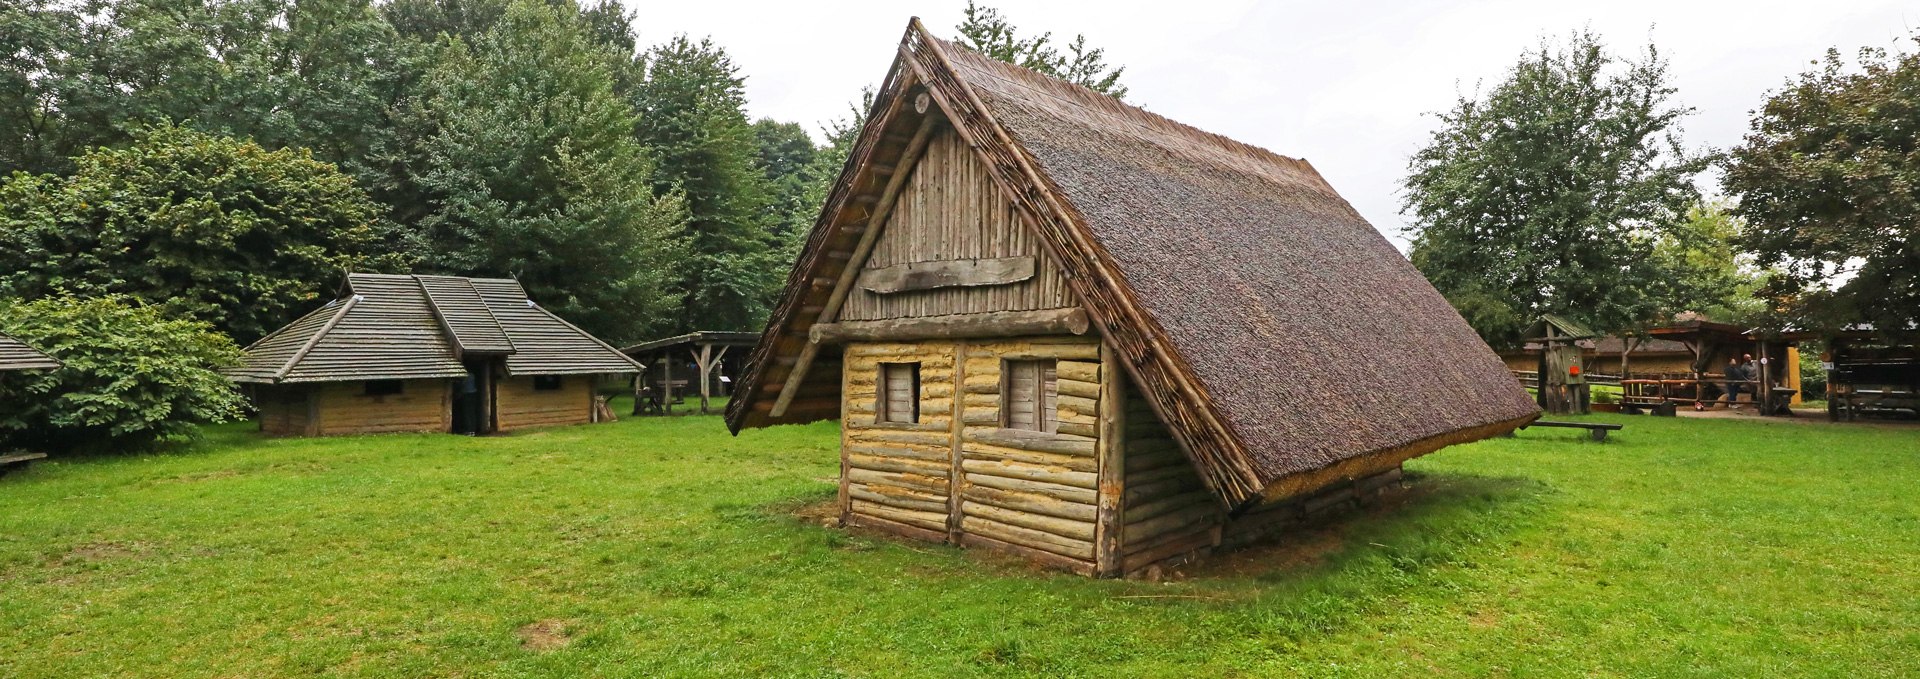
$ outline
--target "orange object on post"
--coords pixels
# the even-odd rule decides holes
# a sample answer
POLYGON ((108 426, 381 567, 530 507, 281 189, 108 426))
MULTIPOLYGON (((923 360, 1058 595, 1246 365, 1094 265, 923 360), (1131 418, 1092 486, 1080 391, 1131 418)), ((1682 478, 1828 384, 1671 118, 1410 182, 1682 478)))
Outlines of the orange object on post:
POLYGON ((1569 366, 1569 375, 1577 376, 1581 374, 1581 367, 1577 365, 1569 366))

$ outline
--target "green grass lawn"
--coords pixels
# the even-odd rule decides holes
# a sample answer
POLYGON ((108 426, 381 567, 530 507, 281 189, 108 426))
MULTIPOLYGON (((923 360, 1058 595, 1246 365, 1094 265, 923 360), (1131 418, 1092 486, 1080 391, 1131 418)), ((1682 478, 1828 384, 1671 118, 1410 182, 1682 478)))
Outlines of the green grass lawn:
POLYGON ((796 509, 832 498, 837 436, 832 423, 727 436, 718 417, 640 419, 491 438, 398 435, 306 440, 262 440, 244 426, 215 428, 197 448, 172 454, 51 461, 0 478, 0 677, 155 676, 1300 676, 1915 676, 1920 660, 1920 429, 1598 416, 1629 424, 1605 444, 1551 428, 1447 450, 1409 464, 1411 487, 1390 504, 1299 535, 1291 544, 1242 553, 1161 583, 1085 580, 953 548, 854 535, 796 517, 796 509))

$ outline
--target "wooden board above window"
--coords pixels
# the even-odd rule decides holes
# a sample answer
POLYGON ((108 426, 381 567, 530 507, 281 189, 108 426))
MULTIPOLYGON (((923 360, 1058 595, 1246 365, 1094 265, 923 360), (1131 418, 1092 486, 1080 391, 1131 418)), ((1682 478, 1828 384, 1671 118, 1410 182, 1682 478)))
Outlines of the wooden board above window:
POLYGON ((1006 285, 1029 280, 1036 274, 1036 260, 1032 255, 1000 258, 922 261, 866 270, 859 277, 859 287, 875 294, 889 294, 954 287, 968 287, 1006 285))

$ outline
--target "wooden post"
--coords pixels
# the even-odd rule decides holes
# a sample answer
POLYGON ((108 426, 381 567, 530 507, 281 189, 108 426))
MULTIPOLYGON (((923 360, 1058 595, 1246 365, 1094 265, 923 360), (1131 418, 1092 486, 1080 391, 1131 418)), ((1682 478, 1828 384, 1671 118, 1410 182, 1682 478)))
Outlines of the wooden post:
POLYGON ((1121 537, 1124 531, 1125 458, 1126 396, 1123 371, 1119 367, 1120 355, 1104 340, 1100 346, 1099 435, 1096 443, 1098 484, 1095 548, 1096 574, 1102 577, 1116 577, 1121 575, 1121 537))
POLYGON ((700 343, 698 351, 692 352, 698 370, 700 381, 700 412, 706 415, 709 411, 710 393, 711 343, 700 343))
POLYGON ((671 367, 673 360, 669 353, 660 358, 663 369, 662 390, 662 415, 670 415, 673 402, 672 372, 671 367))
POLYGON ((643 414, 643 393, 647 372, 646 367, 643 363, 639 372, 635 374, 632 383, 633 394, 634 400, 632 414, 634 416, 639 416, 643 414))
POLYGON ((962 340, 955 343, 950 412, 951 462, 949 469, 947 533, 949 544, 960 544, 962 537, 961 527, 963 518, 962 495, 964 476, 963 468, 964 404, 965 369, 968 350, 967 341, 962 340))

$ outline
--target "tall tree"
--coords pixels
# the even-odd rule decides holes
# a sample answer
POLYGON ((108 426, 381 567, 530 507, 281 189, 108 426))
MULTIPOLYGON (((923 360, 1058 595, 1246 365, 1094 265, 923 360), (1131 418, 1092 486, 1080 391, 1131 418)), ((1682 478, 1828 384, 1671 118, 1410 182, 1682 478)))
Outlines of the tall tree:
POLYGON ((1766 293, 1780 302, 1775 323, 1835 331, 1848 324, 1867 322, 1890 334, 1920 335, 1920 151, 1920 53, 1869 48, 1859 51, 1856 68, 1849 68, 1837 50, 1829 50, 1823 63, 1774 92, 1754 118, 1744 142, 1731 151, 1724 176, 1725 189, 1740 200, 1734 212, 1749 222, 1740 244, 1754 251, 1762 264, 1780 269, 1766 293))
POLYGON ((814 182, 814 162, 820 152, 804 128, 796 123, 785 123, 763 118, 754 124, 754 130, 758 147, 758 160, 770 191, 769 220, 777 243, 786 243, 803 236, 814 220, 809 213, 818 211, 818 206, 807 206, 811 187, 814 182))
POLYGON ((1682 237, 1687 210, 1698 198, 1691 179, 1706 168, 1709 158, 1681 147, 1679 121, 1692 110, 1676 103, 1666 64, 1651 45, 1639 59, 1623 59, 1608 52, 1596 35, 1579 31, 1563 45, 1545 41, 1527 53, 1485 97, 1461 96, 1452 110, 1438 115, 1441 125, 1411 160, 1403 211, 1413 218, 1411 260, 1491 343, 1512 344, 1530 319, 1547 312, 1580 319, 1605 332, 1627 329, 1697 302, 1651 284, 1673 274, 1652 254, 1663 237, 1682 237))
POLYGON ((996 9, 977 6, 970 0, 963 21, 956 27, 963 46, 988 57, 1038 71, 1120 99, 1126 95, 1128 88, 1119 82, 1126 67, 1113 67, 1106 64, 1104 48, 1088 48, 1084 35, 1077 35, 1067 44, 1065 53, 1055 46, 1051 32, 1041 34, 1036 37, 1021 37, 1017 29, 996 9))
POLYGON ((678 289, 683 299, 676 330, 746 330, 760 326, 783 279, 785 264, 774 245, 771 193, 757 159, 758 143, 744 110, 744 80, 727 54, 708 40, 694 41, 681 35, 644 53, 644 79, 636 84, 631 98, 640 117, 633 132, 654 158, 654 190, 684 194, 688 211, 689 256, 679 269, 678 289))
POLYGON ((138 142, 124 149, 99 148, 80 157, 72 177, 17 174, 0 186, 0 296, 34 298, 65 292, 88 295, 127 294, 176 314, 203 320, 243 342, 250 342, 305 311, 332 291, 349 269, 390 270, 406 266, 404 236, 387 229, 380 210, 351 179, 303 150, 268 151, 256 144, 170 125, 142 132, 138 142))
POLYGON ((662 328, 662 319, 674 318, 678 301, 671 274, 681 254, 682 202, 671 190, 657 197, 649 184, 656 171, 633 134, 634 110, 614 92, 614 73, 625 58, 596 42, 582 27, 571 5, 553 6, 537 0, 521 0, 510 5, 495 24, 471 42, 448 36, 436 65, 425 78, 415 118, 427 120, 433 130, 415 180, 427 193, 432 209, 419 221, 434 240, 428 266, 447 272, 515 277, 540 301, 589 331, 614 341, 638 340, 662 328))

